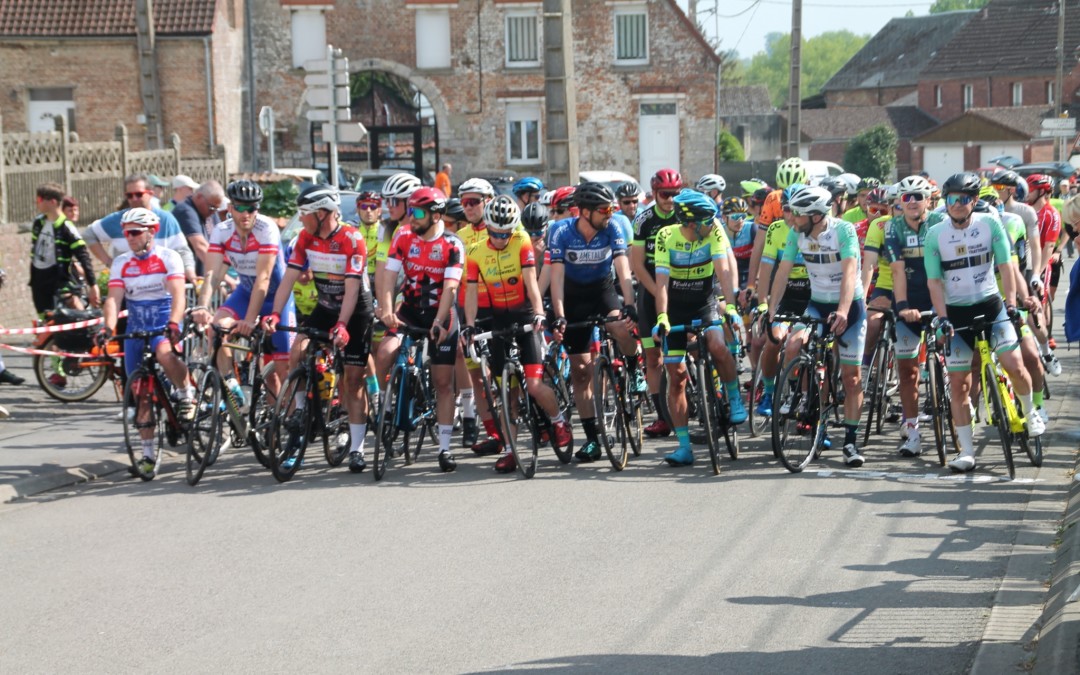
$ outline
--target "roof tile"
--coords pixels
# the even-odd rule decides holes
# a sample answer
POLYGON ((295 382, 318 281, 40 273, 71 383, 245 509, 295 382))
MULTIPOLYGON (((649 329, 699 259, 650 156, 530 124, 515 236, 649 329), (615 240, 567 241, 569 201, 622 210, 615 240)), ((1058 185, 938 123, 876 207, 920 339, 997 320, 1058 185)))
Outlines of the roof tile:
MULTIPOLYGON (((0 37, 58 37, 131 35, 135 33, 135 0, 51 0, 47 3, 40 0, 0 0, 0 37)), ((212 32, 217 0, 157 0, 153 3, 156 33, 163 35, 208 34, 212 32)))

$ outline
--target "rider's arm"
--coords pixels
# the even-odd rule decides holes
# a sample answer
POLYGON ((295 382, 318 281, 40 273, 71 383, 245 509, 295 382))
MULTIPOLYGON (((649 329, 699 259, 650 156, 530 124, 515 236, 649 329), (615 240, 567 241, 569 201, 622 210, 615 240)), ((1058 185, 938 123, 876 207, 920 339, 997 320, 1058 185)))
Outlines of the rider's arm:
POLYGON ((924 243, 924 263, 927 276, 927 282, 934 311, 938 318, 943 319, 947 318, 944 284, 943 285, 940 254, 940 250, 935 232, 936 228, 931 228, 924 243))
POLYGON ((186 308, 186 296, 184 278, 171 276, 166 279, 165 285, 166 289, 171 295, 170 322, 179 324, 183 319, 186 308))
POLYGON ((770 316, 775 314, 778 307, 783 297, 791 270, 794 266, 792 261, 785 257, 780 261, 775 274, 770 291, 768 300, 769 308, 768 312, 770 316))
POLYGON ((538 280, 538 287, 541 297, 546 294, 547 294, 550 288, 551 280, 551 267, 550 262, 546 262, 541 269, 538 280))
MULTIPOLYGON (((759 288, 767 288, 768 276, 762 274, 762 253, 765 245, 767 232, 768 227, 755 222, 755 232, 754 243, 750 261, 747 290, 752 294, 759 288)), ((771 265, 768 270, 765 270, 767 274, 771 274, 771 265)))
MULTIPOLYGON (((468 259, 467 264, 464 309, 464 322, 466 326, 475 326, 478 309, 479 267, 473 259, 468 259)), ((529 275, 523 274, 523 279, 529 275)))
POLYGON ((846 316, 849 308, 854 299, 856 284, 856 271, 858 267, 858 259, 855 257, 849 257, 841 259, 841 269, 843 275, 840 286, 840 294, 837 312, 846 316))
POLYGON ((554 262, 550 265, 551 271, 551 276, 550 295, 552 303, 552 307, 555 317, 565 317, 564 302, 563 302, 565 270, 563 262, 554 262))
POLYGON ((543 298, 536 275, 533 272, 532 268, 526 267, 522 269, 522 278, 525 286, 527 297, 532 308, 534 315, 539 316, 544 315, 543 298))
MULTIPOLYGON (((862 269, 861 271, 862 277, 861 281, 863 288, 864 297, 868 296, 874 272, 878 266, 878 253, 876 252, 864 249, 862 256, 862 269)), ((894 276, 893 284, 895 290, 896 277, 894 276)))
POLYGON ((669 277, 668 270, 657 268, 656 281, 656 294, 654 297, 656 312, 657 316, 666 313, 668 308, 668 295, 669 277))
POLYGON ((443 288, 437 312, 434 320, 433 325, 445 325, 446 320, 449 316, 452 309, 456 303, 457 292, 460 284, 460 279, 452 278, 445 278, 443 284, 443 288))
MULTIPOLYGON (((906 303, 908 300, 907 281, 905 263, 903 260, 898 260, 889 264, 892 272, 892 287, 895 305, 899 306, 902 302, 906 303)), ((866 297, 864 288, 864 297, 866 297)))
POLYGON ((290 265, 284 273, 275 295, 273 306, 273 312, 279 314, 285 306, 292 294, 293 287, 302 273, 301 269, 294 267, 290 265))
POLYGON ((125 292, 122 280, 118 285, 110 284, 107 297, 103 305, 104 324, 111 332, 115 332, 118 316, 118 310, 124 298, 125 292))
POLYGON ((647 271, 645 263, 646 259, 646 254, 644 242, 635 241, 629 248, 630 262, 630 268, 633 272, 635 277, 647 292, 655 296, 657 289, 657 283, 654 277, 647 271))
MULTIPOLYGON (((210 300, 216 284, 225 274, 224 256, 222 252, 209 252, 205 264, 203 284, 198 299, 198 304, 205 308, 209 307, 210 300)), ((255 305, 258 307, 262 305, 255 305)))
MULTIPOLYGON (((339 311, 338 320, 339 323, 348 324, 355 309, 360 295, 361 285, 361 277, 357 276, 347 276, 344 285, 344 295, 341 308, 339 311)), ((259 305, 255 305, 253 301, 249 306, 249 314, 251 306, 258 309, 259 305)))
POLYGON ((617 277, 621 283, 623 294, 624 304, 630 305, 634 304, 635 300, 633 285, 633 279, 630 272, 630 266, 625 255, 617 256, 613 259, 613 264, 617 277))

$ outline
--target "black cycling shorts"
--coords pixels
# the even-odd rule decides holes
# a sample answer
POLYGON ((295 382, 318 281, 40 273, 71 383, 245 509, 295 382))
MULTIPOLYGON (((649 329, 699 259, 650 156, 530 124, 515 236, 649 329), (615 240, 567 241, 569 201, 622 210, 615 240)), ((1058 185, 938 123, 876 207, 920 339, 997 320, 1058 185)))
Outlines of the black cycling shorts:
POLYGON ((791 279, 790 278, 782 299, 777 309, 777 313, 782 314, 796 314, 800 315, 804 313, 810 301, 811 292, 809 278, 802 279, 791 279))
MULTIPOLYGON (((459 342, 458 338, 460 325, 455 314, 451 312, 450 321, 451 332, 440 344, 429 338, 427 352, 430 365, 446 365, 453 366, 456 362, 459 342)), ((421 312, 404 305, 398 310, 397 317, 403 322, 409 325, 430 330, 433 324, 436 314, 435 310, 421 312)), ((385 332, 388 337, 397 335, 398 331, 389 329, 385 332)))
MULTIPOLYGON (((516 339, 519 350, 519 360, 524 368, 527 377, 542 377, 543 351, 540 334, 536 332, 531 332, 518 335, 516 339)), ((494 313, 491 319, 480 331, 505 329, 514 323, 520 326, 530 325, 534 315, 530 312, 514 312, 510 313, 494 313)), ((500 375, 506 363, 510 341, 504 338, 498 337, 492 339, 490 345, 492 375, 500 375)))
MULTIPOLYGON (((564 281, 564 304, 565 318, 570 325, 595 315, 607 315, 622 308, 612 281, 608 278, 594 284, 579 285, 568 280, 564 281)), ((589 352, 592 333, 592 327, 566 329, 563 342, 569 354, 584 354, 589 352)))
MULTIPOLYGON (((349 336, 349 341, 343 351, 343 361, 345 365, 352 366, 366 367, 371 348, 374 320, 372 313, 354 312, 346 326, 349 336)), ((300 321, 301 326, 329 332, 338 322, 338 313, 317 304, 312 313, 300 321)))
MULTIPOLYGON (((672 326, 688 324, 699 318, 703 323, 711 323, 719 319, 718 306, 716 302, 710 302, 702 306, 687 306, 675 305, 669 308, 668 315, 669 321, 672 326)), ((657 346, 665 347, 665 355, 670 354, 674 357, 682 357, 685 353, 687 345, 687 331, 668 334, 665 340, 658 341, 657 346)))

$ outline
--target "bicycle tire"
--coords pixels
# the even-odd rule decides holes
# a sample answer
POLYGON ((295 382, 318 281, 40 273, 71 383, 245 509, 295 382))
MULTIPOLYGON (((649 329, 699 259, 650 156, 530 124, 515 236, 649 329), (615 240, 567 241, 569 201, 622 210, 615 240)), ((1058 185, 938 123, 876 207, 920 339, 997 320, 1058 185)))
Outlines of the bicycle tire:
POLYGON ((540 444, 538 424, 532 400, 527 391, 523 369, 519 363, 507 362, 503 367, 502 380, 505 385, 501 390, 502 426, 505 433, 504 439, 516 461, 518 472, 526 479, 532 478, 536 472, 540 444), (508 386, 516 380, 518 386, 508 386))
POLYGON ((206 468, 212 464, 223 440, 222 436, 223 412, 221 408, 221 376, 214 368, 207 368, 199 381, 194 402, 196 414, 190 425, 188 433, 188 446, 186 454, 186 480, 191 487, 197 485, 204 473, 206 468))
POLYGON ((883 433, 883 427, 890 405, 891 397, 887 394, 894 384, 899 388, 899 377, 894 349, 894 343, 890 338, 879 343, 884 346, 885 358, 884 376, 881 385, 881 395, 877 417, 876 432, 879 436, 883 433))
POLYGON ((383 478, 391 460, 395 456, 394 448, 401 431, 397 425, 397 409, 403 371, 401 365, 395 365, 382 396, 382 405, 376 430, 375 444, 373 450, 373 467, 372 474, 375 481, 379 481, 383 478))
POLYGON ((932 422, 935 444, 940 466, 946 466, 948 459, 948 447, 946 435, 946 418, 951 416, 951 410, 946 410, 944 406, 948 405, 945 396, 943 376, 941 372, 942 365, 935 355, 929 355, 927 367, 927 391, 930 399, 933 418, 932 422))
POLYGON ((717 437, 717 431, 722 422, 717 405, 715 404, 716 396, 715 382, 712 381, 711 372, 706 371, 706 359, 700 358, 696 361, 697 378, 702 384, 697 394, 700 398, 698 407, 700 412, 699 419, 700 424, 704 427, 712 468, 714 475, 719 475, 721 469, 720 458, 720 443, 717 437))
MULTIPOLYGON (((566 382, 554 364, 549 362, 544 365, 544 380, 555 392, 558 408, 569 426, 573 408, 573 402, 566 382)), ((551 444, 557 458, 563 464, 569 464, 573 458, 574 445, 573 440, 564 448, 559 448, 552 437, 551 444)))
POLYGON ((885 340, 881 339, 875 347, 869 369, 866 391, 869 395, 866 427, 864 432, 863 445, 865 446, 869 444, 871 433, 875 431, 875 416, 880 422, 882 400, 884 396, 887 375, 886 371, 887 365, 885 361, 887 357, 885 340))
POLYGON ((990 400, 993 417, 993 424, 997 429, 1001 443, 1007 469, 1010 479, 1015 478, 1015 465, 1012 452, 1011 439, 1012 434, 1001 397, 996 371, 992 364, 984 365, 985 381, 989 386, 985 387, 990 400))
POLYGON ((808 358, 801 355, 785 366, 778 377, 775 393, 772 432, 774 451, 784 467, 791 473, 800 473, 814 456, 816 444, 817 398, 819 394, 813 374, 813 368, 808 358), (780 413, 781 406, 790 399, 791 409, 787 415, 780 413), (800 413, 801 403, 804 396, 808 403, 800 413), (797 440, 801 438, 809 440, 804 446, 797 440))
POLYGON ((323 428, 321 433, 323 442, 324 457, 331 468, 339 467, 348 455, 351 448, 351 436, 347 410, 340 400, 323 400, 322 415, 323 428))
MULTIPOLYGON (((1037 467, 1041 467, 1043 462, 1043 452, 1041 436, 1032 438, 1026 429, 1015 435, 1019 446, 1024 450, 1033 466, 1037 467)), ((1021 403, 1017 400, 1017 412, 1023 417, 1027 415, 1037 415, 1037 411, 1023 411, 1021 403)))
POLYGON ((626 466, 629 452, 627 435, 622 428, 623 417, 619 397, 618 384, 611 363, 602 355, 595 362, 593 397, 599 440, 604 447, 613 468, 617 471, 622 471, 626 466))
POLYGON ((635 457, 640 456, 643 444, 644 434, 643 409, 647 398, 646 394, 634 392, 627 394, 624 398, 624 407, 628 437, 631 451, 635 457))
POLYGON ((270 376, 275 366, 271 363, 264 367, 260 376, 256 378, 252 386, 252 400, 248 415, 249 428, 248 439, 249 444, 257 461, 265 468, 269 468, 269 449, 274 419, 273 415, 277 400, 270 391, 265 379, 270 376))
POLYGON ((275 479, 279 482, 290 481, 301 465, 309 443, 312 426, 314 400, 311 396, 306 372, 302 367, 292 371, 282 386, 274 414, 275 419, 271 445, 270 468, 275 479), (305 400, 302 418, 295 433, 288 428, 290 419, 295 411, 295 398, 300 391, 305 400))
MULTIPOLYGON (((98 392, 109 378, 114 366, 111 361, 111 357, 104 356, 93 359, 82 359, 35 355, 33 359, 33 370, 38 383, 48 396, 56 400, 67 403, 86 401, 98 392), (50 381, 50 377, 64 377, 63 386, 50 381), (102 364, 85 367, 81 365, 85 361, 102 364), (111 363, 103 363, 107 358, 111 363)), ((57 347, 56 337, 49 337, 39 349, 49 351, 67 351, 57 347)))
MULTIPOLYGON (((425 383, 422 376, 414 371, 410 378, 412 382, 412 391, 411 400, 413 411, 412 417, 416 425, 404 447, 406 465, 410 465, 416 462, 426 436, 430 435, 434 427, 431 416, 427 414, 430 410, 430 399, 425 391, 425 383), (418 410, 422 406, 423 410, 418 410)), ((438 443, 437 436, 434 442, 438 443)))
POLYGON ((140 366, 128 378, 122 398, 123 424, 125 443, 131 465, 131 473, 144 481, 153 480, 160 465, 163 452, 160 424, 160 412, 154 402, 154 386, 153 375, 148 368, 140 366), (153 429, 156 445, 154 470, 148 474, 139 470, 138 465, 143 456, 141 438, 138 432, 138 425, 153 429), (126 413, 129 409, 134 412, 130 415, 126 413))

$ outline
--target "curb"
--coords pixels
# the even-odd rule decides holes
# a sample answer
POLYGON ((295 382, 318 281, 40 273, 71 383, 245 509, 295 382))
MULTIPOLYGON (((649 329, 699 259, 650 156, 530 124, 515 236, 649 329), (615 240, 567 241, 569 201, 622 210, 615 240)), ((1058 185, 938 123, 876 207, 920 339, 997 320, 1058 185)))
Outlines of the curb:
POLYGON ((1043 614, 1042 629, 1040 634, 1034 673, 1058 674, 1080 672, 1080 586, 1080 526, 1080 480, 1074 475, 1069 491, 1068 501, 1059 530, 1060 543, 1055 557, 1051 582, 1043 614))
POLYGON ((32 475, 16 480, 12 483, 0 484, 0 505, 55 489, 66 487, 93 480, 128 469, 130 463, 111 460, 104 460, 100 462, 85 464, 74 467, 58 468, 42 473, 32 475))

